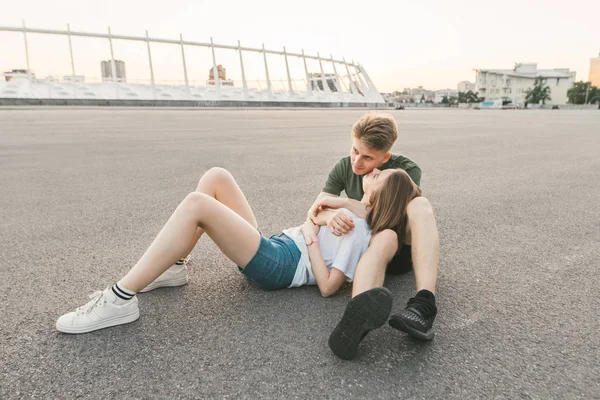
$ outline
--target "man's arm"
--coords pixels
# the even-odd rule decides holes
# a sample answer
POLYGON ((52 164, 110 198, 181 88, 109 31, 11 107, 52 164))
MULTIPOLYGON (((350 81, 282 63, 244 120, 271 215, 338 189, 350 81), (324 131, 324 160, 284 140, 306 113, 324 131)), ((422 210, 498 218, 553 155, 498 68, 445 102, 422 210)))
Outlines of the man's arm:
POLYGON ((336 212, 332 210, 343 208, 347 209, 360 218, 366 218, 368 211, 367 205, 359 201, 352 199, 335 197, 337 198, 328 198, 326 197, 317 201, 311 210, 314 210, 313 214, 308 217, 320 226, 323 219, 326 223, 336 212))
POLYGON ((336 210, 344 207, 360 218, 365 219, 368 211, 366 205, 358 201, 352 199, 337 197, 326 197, 316 202, 314 209, 313 214, 308 217, 315 225, 327 225, 330 230, 334 235, 339 236, 349 233, 354 227, 354 223, 351 217, 345 213, 336 210))
POLYGON ((368 212, 367 205, 359 201, 352 199, 346 199, 346 204, 344 207, 360 218, 361 218, 365 219, 367 215, 368 212))
POLYGON ((345 189, 344 170, 344 158, 335 164, 329 173, 324 187, 313 204, 310 208, 307 213, 307 219, 314 215, 316 215, 315 210, 319 201, 327 197, 339 197, 340 193, 345 189))
POLYGON ((329 225, 330 221, 334 218, 345 228, 341 231, 336 231, 330 226, 331 231, 337 236, 346 233, 354 227, 350 218, 346 215, 336 216, 336 212, 332 212, 325 209, 319 205, 323 200, 327 199, 331 200, 338 199, 341 192, 345 190, 346 183, 345 176, 349 161, 349 156, 338 161, 330 171, 326 182, 321 192, 307 213, 307 219, 310 219, 314 224, 322 226, 329 225))
MULTIPOLYGON (((307 213, 307 218, 313 220, 316 224, 315 215, 315 211, 319 206, 320 201, 328 197, 334 197, 336 198, 340 196, 338 195, 337 195, 325 192, 321 192, 318 196, 313 204, 310 208, 307 213)), ((317 223, 319 225, 326 225, 326 220, 325 223, 321 224, 317 223)))

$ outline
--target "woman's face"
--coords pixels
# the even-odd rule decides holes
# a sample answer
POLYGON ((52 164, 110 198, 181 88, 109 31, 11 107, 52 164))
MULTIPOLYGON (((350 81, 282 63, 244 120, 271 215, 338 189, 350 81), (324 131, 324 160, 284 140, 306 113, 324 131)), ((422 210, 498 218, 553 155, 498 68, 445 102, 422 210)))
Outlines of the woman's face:
POLYGON ((365 193, 371 195, 377 192, 382 187, 389 176, 393 173, 393 169, 380 170, 376 168, 369 173, 363 176, 363 189, 365 193))

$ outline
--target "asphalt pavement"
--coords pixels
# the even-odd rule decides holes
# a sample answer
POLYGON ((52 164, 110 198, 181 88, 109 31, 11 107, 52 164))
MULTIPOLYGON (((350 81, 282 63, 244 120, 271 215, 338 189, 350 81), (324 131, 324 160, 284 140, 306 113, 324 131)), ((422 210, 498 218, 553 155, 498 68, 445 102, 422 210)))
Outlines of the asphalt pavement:
MULTIPOLYGON (((264 236, 301 223, 336 160, 350 153, 350 126, 365 110, 262 110, 71 108, 0 108, 0 399, 122 398, 133 399, 336 398, 543 399, 600 398, 600 111, 566 111, 408 110, 391 112, 399 124, 400 136, 393 150, 417 161, 423 170, 422 189, 435 208, 441 241, 435 340, 419 343, 386 325, 365 338, 354 361, 338 360, 326 344, 350 297, 350 286, 331 298, 322 298, 315 286, 267 292, 250 285, 207 237, 203 238, 192 253, 189 285, 138 295, 142 317, 134 323, 77 336, 58 333, 54 327, 57 317, 87 302, 87 295, 117 281, 140 257, 181 200, 194 189, 203 172, 216 165, 230 170, 247 196, 264 236)), ((414 294, 414 274, 387 279, 386 285, 394 294, 394 310, 400 310, 414 294)))

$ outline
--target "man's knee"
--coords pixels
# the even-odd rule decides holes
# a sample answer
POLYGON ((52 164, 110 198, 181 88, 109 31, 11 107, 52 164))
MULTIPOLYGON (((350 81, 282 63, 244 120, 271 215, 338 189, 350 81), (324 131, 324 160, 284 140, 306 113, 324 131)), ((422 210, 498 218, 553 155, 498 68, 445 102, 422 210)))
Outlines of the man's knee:
POLYGON ((390 229, 386 229, 373 236, 370 243, 369 247, 376 247, 381 250, 381 254, 382 254, 388 257, 385 257, 391 259, 398 249, 398 236, 396 232, 390 229))
POLYGON ((431 218, 434 214, 432 206, 428 199, 424 197, 417 197, 410 201, 407 207, 407 214, 409 221, 422 218, 431 218))

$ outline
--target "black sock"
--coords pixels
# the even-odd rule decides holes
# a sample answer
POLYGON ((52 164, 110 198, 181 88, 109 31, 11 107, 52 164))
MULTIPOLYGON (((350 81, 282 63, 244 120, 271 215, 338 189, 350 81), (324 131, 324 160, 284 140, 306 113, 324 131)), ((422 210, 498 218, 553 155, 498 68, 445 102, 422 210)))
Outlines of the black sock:
POLYGON ((430 291, 426 289, 422 289, 414 296, 417 297, 421 297, 435 304, 435 295, 430 291))
POLYGON ((415 299, 425 300, 428 305, 423 305, 423 312, 429 314, 436 315, 437 311, 435 296, 431 291, 424 289, 418 292, 415 296, 415 299))
POLYGON ((437 308, 435 304, 435 295, 428 290, 424 289, 418 291, 414 297, 408 301, 407 307, 411 307, 417 310, 425 317, 432 316, 433 314, 434 318, 437 313, 437 308))

